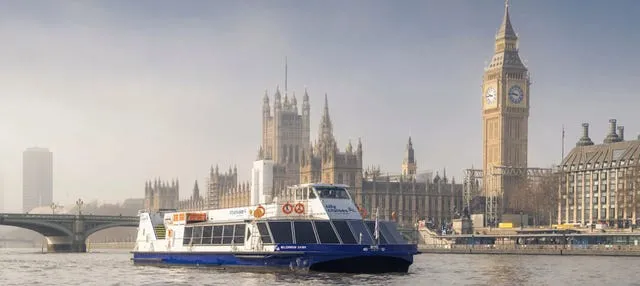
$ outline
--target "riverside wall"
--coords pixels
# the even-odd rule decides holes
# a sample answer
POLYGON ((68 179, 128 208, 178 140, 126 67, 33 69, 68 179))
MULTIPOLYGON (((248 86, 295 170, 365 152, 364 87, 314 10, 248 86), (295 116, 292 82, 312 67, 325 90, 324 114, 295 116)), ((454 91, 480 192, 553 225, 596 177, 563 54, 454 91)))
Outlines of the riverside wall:
POLYGON ((576 246, 570 245, 504 245, 500 246, 496 245, 453 245, 449 246, 433 245, 419 245, 418 248, 421 253, 434 254, 484 254, 507 255, 555 255, 610 256, 640 256, 640 246, 630 245, 580 245, 576 246))

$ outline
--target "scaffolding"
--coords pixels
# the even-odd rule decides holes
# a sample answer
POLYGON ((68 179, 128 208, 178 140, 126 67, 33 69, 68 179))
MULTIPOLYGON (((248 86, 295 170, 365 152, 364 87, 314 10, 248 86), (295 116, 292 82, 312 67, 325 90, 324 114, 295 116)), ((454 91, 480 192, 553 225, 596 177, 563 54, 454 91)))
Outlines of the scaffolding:
POLYGON ((474 196, 477 196, 481 194, 481 189, 480 182, 483 178, 483 171, 479 169, 464 169, 464 182, 463 191, 464 207, 470 212, 472 211, 471 206, 471 202, 474 196))
POLYGON ((512 186, 514 186, 526 180, 547 176, 553 173, 553 168, 533 168, 506 166, 492 166, 490 173, 484 178, 489 182, 485 182, 485 194, 486 198, 485 211, 485 225, 490 226, 496 226, 500 220, 501 214, 505 211, 504 198, 504 188, 505 184, 512 186))

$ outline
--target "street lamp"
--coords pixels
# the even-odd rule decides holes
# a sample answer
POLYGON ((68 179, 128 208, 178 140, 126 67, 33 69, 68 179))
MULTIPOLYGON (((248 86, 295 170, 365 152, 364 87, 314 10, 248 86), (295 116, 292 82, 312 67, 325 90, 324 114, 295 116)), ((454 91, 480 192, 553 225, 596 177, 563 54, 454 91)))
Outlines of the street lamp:
POLYGON ((83 205, 84 202, 83 201, 80 197, 76 202, 76 204, 78 208, 78 215, 81 215, 81 209, 83 205))
POLYGON ((50 207, 52 210, 52 214, 55 214, 56 207, 57 209, 58 207, 55 202, 52 202, 50 206, 50 207))

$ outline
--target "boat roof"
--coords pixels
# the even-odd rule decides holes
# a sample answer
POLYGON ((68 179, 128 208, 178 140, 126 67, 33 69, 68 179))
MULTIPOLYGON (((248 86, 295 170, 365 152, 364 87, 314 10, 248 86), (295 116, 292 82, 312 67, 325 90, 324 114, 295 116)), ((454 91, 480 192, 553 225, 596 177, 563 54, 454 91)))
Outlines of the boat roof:
POLYGON ((349 188, 349 185, 343 184, 337 184, 319 183, 307 183, 303 184, 300 184, 291 186, 289 186, 293 188, 300 187, 304 187, 309 186, 314 187, 318 187, 322 186, 327 187, 333 186, 334 187, 340 187, 349 188))

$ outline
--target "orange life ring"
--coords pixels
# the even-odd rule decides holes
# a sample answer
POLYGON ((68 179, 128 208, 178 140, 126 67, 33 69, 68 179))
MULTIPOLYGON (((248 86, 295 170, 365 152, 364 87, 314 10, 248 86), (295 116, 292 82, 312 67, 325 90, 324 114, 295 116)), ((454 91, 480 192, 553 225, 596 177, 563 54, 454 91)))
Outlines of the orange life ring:
POLYGON ((301 203, 297 203, 294 208, 294 209, 297 214, 300 214, 304 213, 305 209, 304 205, 301 203))
POLYGON ((265 215, 266 211, 264 207, 260 205, 259 205, 253 213, 254 217, 259 218, 260 218, 265 215))
POLYGON ((282 207, 282 211, 283 213, 288 214, 292 213, 294 208, 293 209, 293 205, 292 205, 289 202, 285 203, 282 207))

